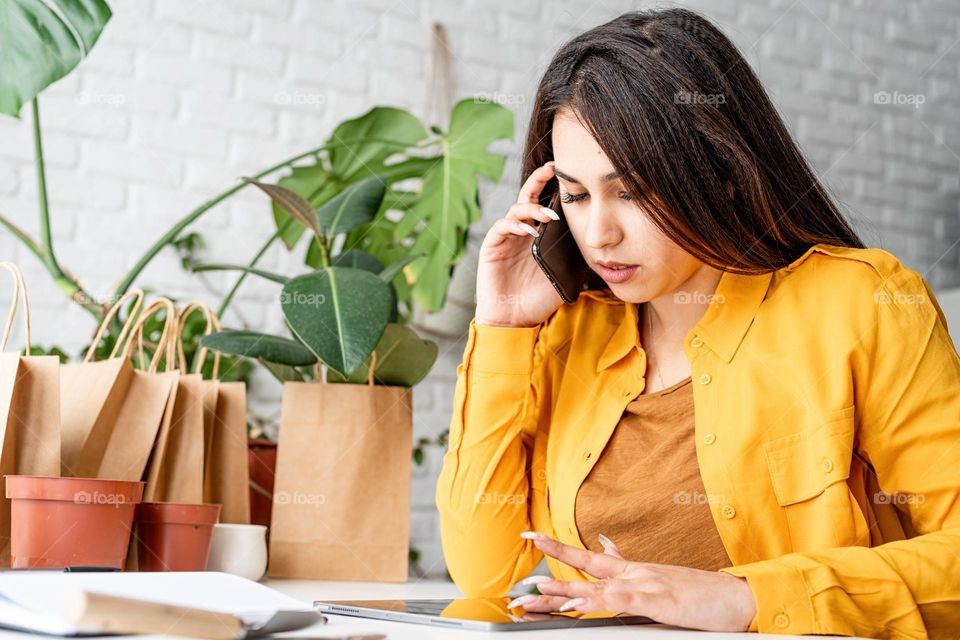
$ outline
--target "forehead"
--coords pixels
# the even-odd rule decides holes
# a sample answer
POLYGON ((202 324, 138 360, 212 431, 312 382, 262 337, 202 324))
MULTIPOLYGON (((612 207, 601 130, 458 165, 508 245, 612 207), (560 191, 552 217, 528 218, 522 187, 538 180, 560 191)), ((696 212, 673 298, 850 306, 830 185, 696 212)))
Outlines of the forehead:
POLYGON ((554 118, 551 135, 555 161, 560 169, 582 181, 598 180, 603 176, 613 171, 613 166, 598 143, 589 131, 571 110, 560 110, 554 118))

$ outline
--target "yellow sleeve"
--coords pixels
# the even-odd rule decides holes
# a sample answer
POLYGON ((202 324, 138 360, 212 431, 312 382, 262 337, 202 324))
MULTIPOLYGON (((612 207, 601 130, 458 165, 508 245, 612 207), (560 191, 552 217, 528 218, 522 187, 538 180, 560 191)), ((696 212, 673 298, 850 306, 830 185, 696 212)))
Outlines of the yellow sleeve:
POLYGON ((871 548, 855 546, 792 554, 721 570, 747 579, 758 604, 754 630, 777 633, 853 635, 886 638, 954 637, 960 626, 960 359, 949 335, 943 314, 927 284, 918 273, 905 269, 894 274, 874 297, 872 330, 864 336, 852 367, 858 418, 859 451, 875 467, 882 493, 908 515, 918 535, 871 548))
POLYGON ((539 393, 542 387, 546 329, 543 324, 530 328, 479 326, 471 321, 462 363, 458 366, 448 450, 445 455, 436 491, 444 556, 451 577, 466 597, 498 597, 506 595, 512 586, 527 575, 541 561, 542 553, 529 541, 519 537, 520 533, 531 528, 528 501, 530 482, 527 468, 537 427, 539 393))

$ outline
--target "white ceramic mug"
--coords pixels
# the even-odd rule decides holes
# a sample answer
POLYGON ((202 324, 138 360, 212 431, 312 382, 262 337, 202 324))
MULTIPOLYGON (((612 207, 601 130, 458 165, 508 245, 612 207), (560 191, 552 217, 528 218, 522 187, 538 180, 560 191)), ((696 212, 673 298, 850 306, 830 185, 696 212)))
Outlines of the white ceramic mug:
POLYGON ((257 581, 264 576, 267 566, 266 527, 262 525, 244 524, 215 524, 213 531, 212 540, 206 569, 210 571, 221 571, 257 581))

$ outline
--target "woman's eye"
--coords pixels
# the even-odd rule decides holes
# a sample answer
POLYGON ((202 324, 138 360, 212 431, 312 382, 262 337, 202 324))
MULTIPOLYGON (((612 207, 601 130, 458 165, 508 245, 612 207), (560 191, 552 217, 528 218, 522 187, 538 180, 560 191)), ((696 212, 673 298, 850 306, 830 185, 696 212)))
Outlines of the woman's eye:
POLYGON ((586 198, 588 194, 587 193, 573 194, 568 192, 561 194, 560 200, 564 203, 572 203, 580 201, 586 198))

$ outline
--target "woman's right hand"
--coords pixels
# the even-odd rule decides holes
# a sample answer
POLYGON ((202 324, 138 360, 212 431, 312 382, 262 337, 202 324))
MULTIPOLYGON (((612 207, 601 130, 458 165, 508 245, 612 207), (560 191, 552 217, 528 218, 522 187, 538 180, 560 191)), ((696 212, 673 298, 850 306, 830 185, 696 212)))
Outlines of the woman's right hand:
POLYGON ((560 218, 557 214, 539 204, 539 197, 544 186, 554 175, 553 163, 549 162, 534 171, 521 188, 517 202, 511 207, 506 216, 495 223, 485 237, 480 250, 477 278, 477 306, 474 324, 481 325, 520 327, 533 327, 547 319, 564 302, 532 256, 531 246, 538 232, 531 223, 536 219, 545 224, 560 218))

